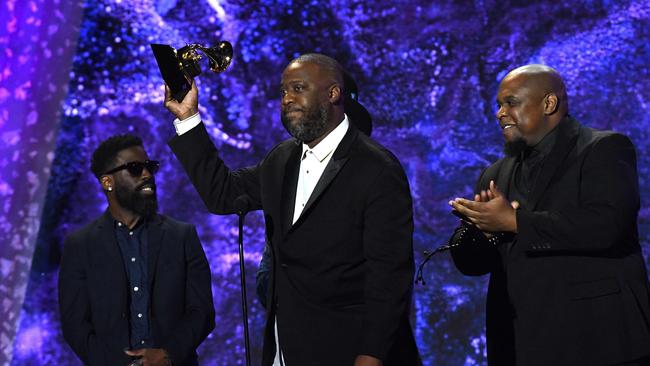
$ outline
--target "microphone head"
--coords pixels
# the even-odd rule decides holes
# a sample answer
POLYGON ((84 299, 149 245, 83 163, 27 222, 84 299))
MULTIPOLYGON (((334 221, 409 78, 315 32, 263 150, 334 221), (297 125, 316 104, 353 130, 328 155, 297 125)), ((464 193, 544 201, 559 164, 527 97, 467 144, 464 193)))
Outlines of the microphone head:
POLYGON ((249 212, 251 205, 251 201, 249 196, 245 194, 243 194, 239 196, 234 200, 233 205, 235 210, 238 215, 244 215, 248 212, 249 212))

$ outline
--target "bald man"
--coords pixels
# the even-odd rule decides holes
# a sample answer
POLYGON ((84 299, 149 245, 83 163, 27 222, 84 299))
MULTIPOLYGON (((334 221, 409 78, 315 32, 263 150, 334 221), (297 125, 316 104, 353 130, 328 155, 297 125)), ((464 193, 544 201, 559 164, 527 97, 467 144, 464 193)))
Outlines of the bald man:
POLYGON ((217 214, 233 214, 233 201, 242 194, 250 196, 252 209, 263 209, 271 255, 269 289, 267 293, 267 319, 262 366, 412 366, 421 365, 408 317, 414 268, 412 242, 413 225, 411 196, 406 176, 397 158, 389 151, 358 130, 349 120, 344 110, 344 93, 343 68, 329 56, 307 53, 291 61, 282 74, 280 85, 282 123, 292 138, 276 145, 258 165, 231 171, 221 159, 198 115, 198 94, 195 85, 181 103, 174 101, 168 91, 165 106, 178 118, 175 122, 178 135, 169 143, 209 210, 217 214))
POLYGON ((449 203, 464 218, 454 236, 452 254, 455 265, 462 273, 472 276, 490 274, 487 304, 488 365, 505 365, 650 365, 650 288, 638 238, 636 221, 639 208, 639 195, 635 148, 626 136, 610 131, 599 131, 581 125, 571 116, 564 82, 555 69, 541 65, 527 65, 511 71, 502 81, 497 94, 498 111, 496 116, 504 135, 506 156, 489 167, 480 175, 473 199, 456 198, 449 203))

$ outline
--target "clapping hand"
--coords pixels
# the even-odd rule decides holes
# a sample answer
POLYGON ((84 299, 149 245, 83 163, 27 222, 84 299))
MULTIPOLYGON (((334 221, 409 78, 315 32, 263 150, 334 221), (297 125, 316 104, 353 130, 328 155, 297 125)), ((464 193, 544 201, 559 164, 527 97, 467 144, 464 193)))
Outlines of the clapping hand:
POLYGON ((450 206, 464 216, 479 229, 485 232, 517 232, 516 210, 519 206, 518 201, 509 202, 505 196, 499 190, 494 181, 490 181, 489 189, 476 194, 473 201, 462 198, 456 198, 449 202, 450 206))

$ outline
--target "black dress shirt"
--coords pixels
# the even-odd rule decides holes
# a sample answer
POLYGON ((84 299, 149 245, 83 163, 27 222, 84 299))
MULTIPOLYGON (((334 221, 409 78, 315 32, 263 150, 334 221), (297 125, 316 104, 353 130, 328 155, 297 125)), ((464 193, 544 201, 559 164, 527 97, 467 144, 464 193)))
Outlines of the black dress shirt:
POLYGON ((115 231, 117 240, 123 260, 129 286, 128 296, 129 302, 129 310, 130 344, 132 349, 149 348, 153 347, 153 340, 151 336, 149 307, 150 297, 148 286, 147 265, 147 248, 148 246, 147 223, 140 220, 133 229, 130 229, 124 224, 115 220, 115 231))
POLYGON ((523 151, 515 164, 514 171, 511 178, 509 190, 509 201, 518 201, 520 205, 520 209, 530 209, 528 202, 530 195, 534 189, 536 181, 546 159, 550 154, 555 144, 557 133, 557 126, 534 146, 528 147, 523 151))

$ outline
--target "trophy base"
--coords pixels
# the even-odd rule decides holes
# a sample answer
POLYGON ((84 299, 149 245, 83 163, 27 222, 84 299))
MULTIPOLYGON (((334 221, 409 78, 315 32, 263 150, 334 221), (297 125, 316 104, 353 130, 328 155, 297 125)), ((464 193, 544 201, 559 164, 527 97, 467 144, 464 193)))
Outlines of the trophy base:
POLYGON ((173 98, 180 103, 191 88, 191 85, 188 81, 178 62, 174 48, 168 45, 156 44, 150 44, 163 79, 170 89, 173 98))

